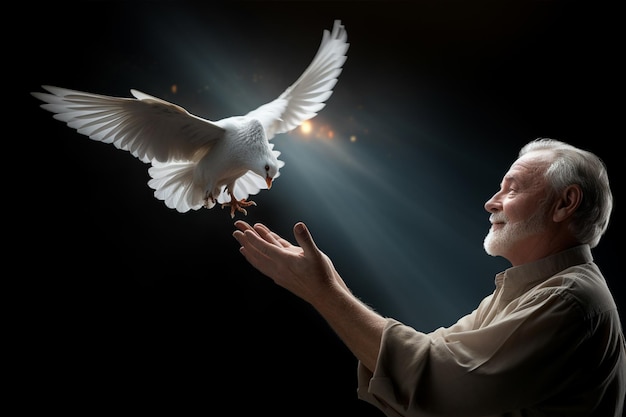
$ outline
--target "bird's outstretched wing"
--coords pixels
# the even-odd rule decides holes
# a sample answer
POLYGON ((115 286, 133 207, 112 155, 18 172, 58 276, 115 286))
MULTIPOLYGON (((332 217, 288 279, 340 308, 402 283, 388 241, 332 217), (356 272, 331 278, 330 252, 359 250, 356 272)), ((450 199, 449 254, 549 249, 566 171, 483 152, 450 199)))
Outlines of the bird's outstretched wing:
POLYGON ((40 106, 53 113, 55 119, 65 122, 70 127, 94 140, 112 144, 118 148, 129 152, 142 161, 151 164, 149 186, 155 190, 154 195, 168 206, 182 212, 203 207, 210 208, 218 204, 231 205, 231 217, 237 210, 245 213, 245 208, 255 203, 245 199, 263 189, 269 189, 271 182, 278 177, 284 162, 278 160, 279 153, 268 140, 279 134, 289 132, 317 114, 331 95, 345 61, 348 47, 346 30, 337 19, 331 32, 324 30, 320 46, 312 61, 299 78, 276 99, 242 116, 234 116, 215 121, 206 120, 191 114, 180 106, 132 89, 133 98, 112 97, 51 86, 42 86, 48 93, 36 92, 30 93, 45 103, 40 106))
POLYGON ((257 108, 246 115, 258 119, 263 125, 268 139, 272 139, 275 135, 288 132, 315 116, 324 107, 332 92, 347 58, 346 54, 349 47, 347 40, 347 33, 340 20, 335 20, 332 32, 324 30, 322 40, 317 52, 312 61, 299 78, 276 99, 257 108))
POLYGON ((54 113, 54 118, 64 122, 70 127, 94 140, 112 144, 118 148, 129 152, 136 157, 146 163, 155 160, 162 162, 174 159, 196 160, 210 148, 212 143, 223 134, 224 130, 210 122, 191 114, 179 106, 132 89, 133 98, 126 98, 107 96, 50 86, 42 86, 50 93, 33 92, 32 95, 45 102, 41 107, 54 113))

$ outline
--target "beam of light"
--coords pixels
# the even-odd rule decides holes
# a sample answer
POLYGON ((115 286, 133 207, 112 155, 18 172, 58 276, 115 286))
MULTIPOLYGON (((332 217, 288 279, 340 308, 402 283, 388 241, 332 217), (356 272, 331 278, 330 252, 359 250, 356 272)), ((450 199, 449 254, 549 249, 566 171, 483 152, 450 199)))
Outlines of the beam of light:
MULTIPOLYGON (((300 214, 310 226, 320 245, 340 265, 345 265, 340 271, 350 286, 366 292, 371 291, 375 304, 391 315, 403 318, 405 322, 434 327, 441 324, 442 317, 449 321, 467 312, 476 298, 468 298, 468 294, 484 295, 478 290, 472 291, 471 286, 476 285, 473 274, 468 274, 460 263, 455 268, 446 258, 460 249, 450 249, 450 244, 477 248, 476 252, 486 261, 481 245, 487 223, 484 215, 484 227, 476 242, 468 242, 465 232, 458 224, 464 213, 455 213, 455 208, 443 207, 437 187, 442 185, 425 176, 418 177, 425 172, 440 176, 441 161, 432 161, 428 155, 413 155, 416 159, 409 165, 399 158, 385 157, 378 151, 355 145, 349 140, 306 142, 290 136, 276 143, 283 153, 286 164, 282 171, 280 182, 273 191, 281 209, 300 214)), ((466 268, 476 267, 472 260, 464 259, 466 268)), ((394 142, 392 138, 380 137, 381 141, 394 142)), ((406 149, 397 149, 400 154, 405 154, 406 149)), ((488 278, 483 284, 490 285, 492 281, 488 278)), ((482 214, 482 206, 474 211, 482 214)))

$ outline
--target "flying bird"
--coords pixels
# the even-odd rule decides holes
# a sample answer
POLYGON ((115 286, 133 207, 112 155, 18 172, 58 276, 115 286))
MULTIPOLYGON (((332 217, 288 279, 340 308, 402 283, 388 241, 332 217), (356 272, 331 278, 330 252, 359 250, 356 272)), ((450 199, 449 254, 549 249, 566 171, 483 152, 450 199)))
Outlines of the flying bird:
POLYGON ((217 120, 210 120, 193 115, 180 106, 133 89, 129 90, 134 98, 107 96, 46 85, 42 86, 47 92, 31 92, 33 96, 43 101, 42 108, 54 113, 54 118, 94 140, 111 144, 150 164, 148 184, 157 199, 164 201, 165 205, 182 213, 204 207, 209 209, 220 203, 222 207, 230 206, 231 219, 237 211, 247 215, 246 207, 257 204, 247 198, 263 189, 270 189, 284 164, 270 140, 279 134, 287 133, 317 115, 331 95, 347 58, 347 33, 340 20, 335 20, 332 31, 324 30, 321 43, 316 54, 309 65, 297 80, 275 99, 243 115, 232 116, 217 120))

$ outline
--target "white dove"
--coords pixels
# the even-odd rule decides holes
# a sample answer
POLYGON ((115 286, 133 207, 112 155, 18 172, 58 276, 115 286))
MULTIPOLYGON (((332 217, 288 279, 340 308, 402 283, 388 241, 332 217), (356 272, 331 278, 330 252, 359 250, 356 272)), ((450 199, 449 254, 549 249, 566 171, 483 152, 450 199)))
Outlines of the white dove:
POLYGON ((151 178, 147 184, 154 190, 154 196, 181 213, 205 207, 210 209, 218 203, 231 207, 231 218, 237 210, 247 216, 246 207, 257 204, 247 198, 263 189, 270 189, 284 162, 277 159, 280 154, 269 141, 276 135, 288 132, 317 115, 331 95, 347 58, 347 34, 340 20, 336 20, 331 33, 325 30, 318 50, 312 61, 300 77, 277 98, 242 116, 234 116, 215 121, 208 120, 194 115, 177 105, 132 89, 133 98, 112 97, 50 86, 41 86, 50 93, 32 92, 33 96, 45 102, 40 107, 54 113, 54 118, 64 122, 70 127, 94 140, 112 144, 151 165, 148 171, 151 178))

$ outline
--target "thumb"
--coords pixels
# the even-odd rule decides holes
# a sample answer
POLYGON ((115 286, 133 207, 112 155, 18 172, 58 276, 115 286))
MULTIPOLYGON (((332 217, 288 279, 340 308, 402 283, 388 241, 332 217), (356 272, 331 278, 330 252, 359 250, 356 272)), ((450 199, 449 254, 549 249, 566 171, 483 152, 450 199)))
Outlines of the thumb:
POLYGON ((306 253, 313 252, 317 252, 318 249, 306 225, 302 222, 299 222, 294 225, 294 235, 297 242, 302 249, 306 253))

